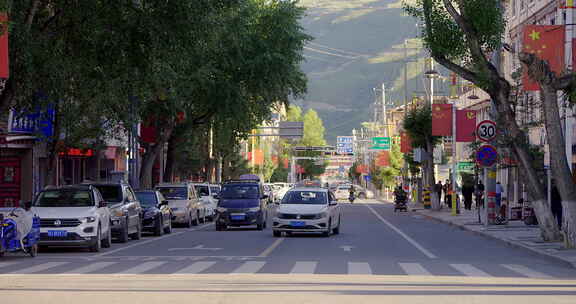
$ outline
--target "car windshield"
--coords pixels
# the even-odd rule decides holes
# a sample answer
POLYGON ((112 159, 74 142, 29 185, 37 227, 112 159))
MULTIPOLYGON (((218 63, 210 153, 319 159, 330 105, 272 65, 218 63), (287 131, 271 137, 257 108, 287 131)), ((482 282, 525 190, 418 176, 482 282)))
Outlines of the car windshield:
POLYGON ((187 188, 185 187, 160 187, 156 189, 163 194, 162 195, 167 199, 172 200, 183 200, 187 199, 187 188))
POLYGON ((218 187, 210 187, 212 193, 215 194, 219 194, 220 192, 220 188, 218 187))
POLYGON ((220 195, 222 199, 240 199, 255 198, 259 198, 259 189, 258 185, 246 185, 241 184, 237 185, 224 185, 220 195))
POLYGON ((328 204, 327 198, 325 192, 313 191, 289 191, 284 197, 281 204, 302 204, 321 205, 328 204))
POLYGON ((352 187, 349 186, 338 186, 337 190, 348 190, 352 187))
POLYGON ((195 187, 197 192, 199 196, 209 196, 209 187, 204 185, 198 185, 196 186, 195 187))
POLYGON ((85 207, 94 206, 94 202, 90 190, 68 189, 59 189, 57 190, 49 190, 41 192, 36 200, 34 205, 37 207, 85 207))
POLYGON ((122 187, 118 185, 95 185, 95 186, 100 192, 103 198, 106 202, 121 202, 123 197, 122 194, 122 187))
POLYGON ((146 207, 155 206, 158 204, 157 199, 155 192, 152 192, 148 191, 146 192, 135 192, 136 196, 140 202, 141 205, 146 207))

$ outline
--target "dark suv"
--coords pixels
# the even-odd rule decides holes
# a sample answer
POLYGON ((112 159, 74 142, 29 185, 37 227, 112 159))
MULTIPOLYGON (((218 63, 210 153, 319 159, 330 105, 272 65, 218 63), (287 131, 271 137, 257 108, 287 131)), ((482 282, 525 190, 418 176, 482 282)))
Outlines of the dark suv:
POLYGON ((267 215, 267 204, 268 196, 264 194, 263 188, 259 181, 243 180, 227 182, 223 185, 218 197, 219 199, 217 207, 215 227, 217 231, 224 230, 231 226, 235 227, 255 225, 259 231, 266 228, 267 215))
POLYGON ((129 184, 125 183, 88 183, 99 190, 110 209, 112 225, 112 235, 121 243, 127 242, 130 237, 135 240, 141 239, 143 211, 140 203, 129 184))

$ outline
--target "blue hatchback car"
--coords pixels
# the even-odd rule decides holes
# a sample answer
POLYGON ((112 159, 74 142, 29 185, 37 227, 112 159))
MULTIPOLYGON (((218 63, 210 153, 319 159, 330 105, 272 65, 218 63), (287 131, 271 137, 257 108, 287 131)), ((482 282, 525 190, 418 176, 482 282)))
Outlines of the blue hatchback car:
POLYGON ((221 191, 218 196, 218 202, 215 225, 217 231, 225 230, 229 227, 254 226, 259 230, 266 228, 266 224, 268 217, 267 206, 268 196, 264 194, 262 185, 257 179, 252 180, 242 180, 226 182, 222 187, 221 191))

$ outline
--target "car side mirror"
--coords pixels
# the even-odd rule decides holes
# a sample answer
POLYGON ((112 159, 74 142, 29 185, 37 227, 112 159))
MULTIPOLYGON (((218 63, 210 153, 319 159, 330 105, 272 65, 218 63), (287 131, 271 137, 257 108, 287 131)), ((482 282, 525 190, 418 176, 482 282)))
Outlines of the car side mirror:
POLYGON ((105 201, 100 201, 99 205, 98 203, 98 208, 102 208, 107 207, 107 202, 105 201))

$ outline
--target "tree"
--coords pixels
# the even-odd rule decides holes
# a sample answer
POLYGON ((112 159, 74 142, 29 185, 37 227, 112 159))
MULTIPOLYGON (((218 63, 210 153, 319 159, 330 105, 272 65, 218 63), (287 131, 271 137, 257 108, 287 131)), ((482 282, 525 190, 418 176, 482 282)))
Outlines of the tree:
POLYGON ((429 106, 420 106, 409 111, 403 123, 404 128, 412 140, 412 146, 416 148, 420 148, 424 150, 428 156, 424 161, 424 180, 432 194, 432 203, 435 209, 440 209, 440 200, 435 191, 432 191, 435 185, 434 170, 434 165, 432 157, 434 147, 440 142, 441 137, 436 136, 432 136, 432 113, 429 106))
MULTIPOLYGON (((326 145, 326 141, 324 137, 325 128, 324 128, 322 119, 320 118, 315 110, 309 109, 302 118, 304 125, 304 132, 301 144, 305 146, 313 147, 324 146, 326 145)), ((305 177, 312 178, 324 174, 326 166, 324 161, 320 166, 315 160, 304 160, 300 162, 305 171, 305 177)), ((324 154, 321 152, 303 152, 304 156, 319 157, 324 154)))
POLYGON ((404 163, 403 155, 400 151, 400 147, 398 143, 393 143, 389 155, 389 166, 383 167, 378 168, 375 181, 376 179, 380 184, 380 189, 382 186, 389 187, 394 187, 396 183, 397 179, 401 174, 404 163))
POLYGON ((540 226, 543 239, 548 241, 561 239, 561 234, 552 214, 536 170, 532 165, 533 161, 529 150, 527 136, 518 126, 510 103, 511 91, 511 85, 500 72, 497 65, 490 61, 490 54, 498 53, 505 28, 505 22, 500 0, 470 0, 466 1, 438 0, 417 0, 414 5, 405 5, 406 12, 420 19, 425 25, 423 40, 432 57, 439 63, 489 94, 494 106, 498 112, 498 122, 506 132, 507 137, 514 139, 511 143, 511 148, 525 173, 528 183, 528 187, 540 226))

